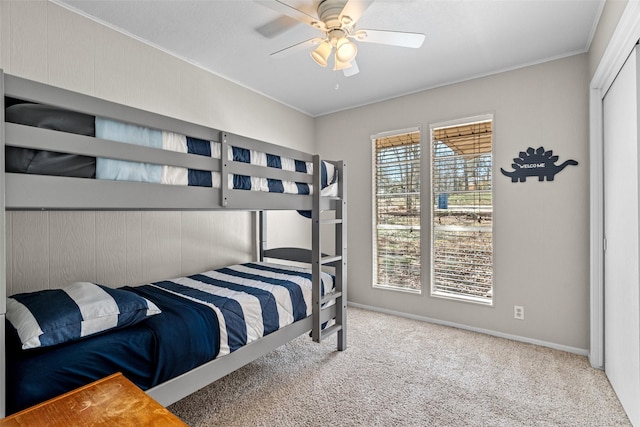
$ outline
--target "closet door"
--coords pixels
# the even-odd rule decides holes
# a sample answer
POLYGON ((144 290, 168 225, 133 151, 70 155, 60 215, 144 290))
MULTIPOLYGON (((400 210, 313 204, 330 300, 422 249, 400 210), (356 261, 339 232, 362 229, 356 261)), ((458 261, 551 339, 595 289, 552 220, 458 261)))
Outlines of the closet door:
POLYGON ((640 426, 640 314, 639 205, 638 90, 638 57, 636 49, 631 54, 603 100, 604 142, 604 205, 606 249, 605 254, 605 329, 605 371, 625 410, 634 425, 640 426))

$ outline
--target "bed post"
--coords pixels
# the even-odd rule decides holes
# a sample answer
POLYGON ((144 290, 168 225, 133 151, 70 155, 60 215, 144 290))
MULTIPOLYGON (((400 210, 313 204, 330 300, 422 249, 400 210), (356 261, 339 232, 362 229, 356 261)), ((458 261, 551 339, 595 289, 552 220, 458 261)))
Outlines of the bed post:
POLYGON ((4 417, 6 412, 5 399, 6 395, 5 382, 6 384, 5 365, 5 338, 4 334, 5 330, 6 298, 6 235, 5 228, 6 224, 5 215, 5 129, 5 106, 4 95, 5 91, 4 84, 4 74, 2 69, 0 69, 0 89, 2 89, 2 99, 0 102, 0 169, 1 176, 0 181, 0 280, 0 383, 0 418, 4 417))
POLYGON ((336 228, 335 233, 335 255, 339 255, 343 258, 336 264, 335 278, 336 276, 336 292, 341 295, 336 301, 336 322, 341 324, 342 328, 338 331, 337 342, 337 348, 341 351, 347 349, 347 321, 346 317, 347 313, 347 209, 346 164, 343 160, 337 163, 337 170, 339 178, 339 199, 335 217, 340 220, 335 223, 336 228))
POLYGON ((229 192, 228 185, 228 163, 229 165, 228 151, 229 145, 227 137, 227 133, 221 131, 220 134, 221 148, 220 163, 221 185, 220 189, 221 193, 221 199, 220 201, 222 206, 225 207, 228 205, 228 196, 229 192))
POLYGON ((266 211, 262 210, 259 213, 259 261, 262 262, 264 261, 264 254, 266 249, 267 237, 267 220, 266 211))
POLYGON ((321 214, 320 210, 321 194, 320 168, 321 168, 320 160, 318 155, 313 155, 313 172, 312 223, 312 257, 311 259, 312 267, 312 339, 316 342, 321 342, 322 332, 321 306, 323 297, 321 293, 321 282, 322 260, 320 218, 321 214))

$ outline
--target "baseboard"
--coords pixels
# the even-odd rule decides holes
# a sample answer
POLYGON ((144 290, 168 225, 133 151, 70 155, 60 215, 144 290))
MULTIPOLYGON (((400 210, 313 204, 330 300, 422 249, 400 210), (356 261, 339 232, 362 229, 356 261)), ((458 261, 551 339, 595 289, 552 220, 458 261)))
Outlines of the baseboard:
POLYGON ((589 356, 589 349, 584 349, 533 339, 526 337, 489 330, 437 319, 400 312, 351 302, 348 302, 348 306, 388 314, 420 321, 472 331, 498 337, 531 344, 563 351, 583 356, 589 356))

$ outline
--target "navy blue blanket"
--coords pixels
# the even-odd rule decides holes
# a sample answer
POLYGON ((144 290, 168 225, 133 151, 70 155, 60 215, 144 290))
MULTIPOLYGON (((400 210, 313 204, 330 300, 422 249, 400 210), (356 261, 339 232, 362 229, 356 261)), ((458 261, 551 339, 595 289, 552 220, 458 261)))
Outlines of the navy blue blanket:
POLYGON ((13 413, 119 371, 143 390, 147 389, 183 373, 214 358, 219 350, 219 328, 216 315, 208 307, 165 293, 148 285, 128 289, 153 301, 163 312, 159 315, 153 316, 136 325, 67 344, 39 350, 21 350, 17 331, 6 321, 7 343, 7 414, 13 413))

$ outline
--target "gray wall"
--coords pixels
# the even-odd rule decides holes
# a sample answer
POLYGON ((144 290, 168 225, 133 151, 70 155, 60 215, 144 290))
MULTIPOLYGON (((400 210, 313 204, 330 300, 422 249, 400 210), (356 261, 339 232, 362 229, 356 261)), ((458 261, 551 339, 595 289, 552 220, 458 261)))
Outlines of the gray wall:
MULTIPOLYGON (((309 117, 56 5, 45 1, 2 1, 0 5, 0 67, 8 73, 239 134, 313 152, 314 120, 309 117)), ((222 212, 10 212, 7 216, 7 293, 61 286, 74 280, 90 280, 110 285, 135 284, 192 273, 231 263, 250 260, 255 250, 254 217, 252 213, 222 212)), ((307 244, 310 234, 310 224, 295 213, 273 214, 269 236, 274 244, 307 244), (280 224, 288 225, 285 233, 280 224)))
MULTIPOLYGON (((588 349, 589 342, 589 294, 588 141, 587 54, 567 58, 427 91, 351 110, 316 118, 316 140, 322 156, 346 158, 349 169, 349 300, 355 303, 526 338, 580 350, 588 349), (490 307, 429 297, 429 284, 425 282, 422 295, 372 288, 372 149, 370 136, 377 133, 421 125, 428 141, 429 124, 493 112, 495 129, 494 140, 494 306, 490 307), (574 159, 580 163, 557 175, 554 182, 540 182, 531 179, 524 183, 513 183, 499 172, 500 167, 511 170, 512 159, 528 147, 552 149, 561 160, 574 159), (525 306, 525 320, 514 320, 513 305, 525 306)), ((422 260, 423 269, 429 267, 429 258, 422 260)), ((423 185, 429 185, 429 180, 424 178, 423 185)))

